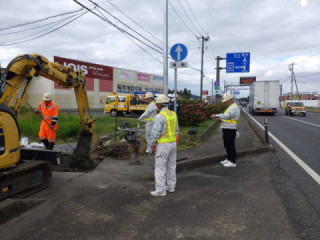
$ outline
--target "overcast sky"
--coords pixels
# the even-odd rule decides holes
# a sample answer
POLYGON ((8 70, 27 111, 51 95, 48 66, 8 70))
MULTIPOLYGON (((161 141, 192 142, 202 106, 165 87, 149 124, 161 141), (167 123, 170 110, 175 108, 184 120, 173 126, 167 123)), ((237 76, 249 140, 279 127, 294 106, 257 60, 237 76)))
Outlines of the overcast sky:
MULTIPOLYGON (((211 41, 205 42, 204 71, 203 89, 211 91, 211 79, 215 79, 216 56, 226 57, 226 53, 241 52, 251 52, 251 58, 250 73, 227 73, 221 69, 221 84, 238 84, 240 76, 256 76, 258 80, 280 80, 284 93, 289 92, 291 87, 288 65, 293 62, 299 91, 320 91, 320 0, 178 0, 169 0, 169 48, 176 43, 183 43, 188 49, 188 55, 186 61, 195 68, 200 69, 201 57, 201 43, 196 37, 203 36, 209 36, 211 41)), ((0 11, 0 56, 1 66, 5 67, 17 54, 38 53, 53 61, 53 56, 57 56, 155 74, 163 75, 162 55, 163 41, 164 6, 165 0, 96 0, 101 8, 96 7, 88 0, 77 0, 91 9, 97 14, 102 15, 110 20, 114 24, 140 39, 150 46, 144 45, 136 40, 130 39, 113 26, 90 12, 83 15, 61 28, 59 27, 86 12, 84 10, 39 22, 12 28, 14 26, 38 20, 67 12, 80 10, 81 6, 71 0, 52 0, 42 1, 2 0, 0 11), (106 11, 119 19, 136 32, 129 29, 110 15, 106 11), (48 34, 47 33, 56 28, 60 28, 48 34), (34 37, 47 34, 38 38, 34 37)), ((189 88, 193 94, 200 94, 200 74, 199 70, 189 69, 178 69, 178 89, 189 88)), ((173 71, 169 69, 169 89, 173 88, 173 71)), ((225 68, 225 61, 221 61, 220 66, 225 68)))

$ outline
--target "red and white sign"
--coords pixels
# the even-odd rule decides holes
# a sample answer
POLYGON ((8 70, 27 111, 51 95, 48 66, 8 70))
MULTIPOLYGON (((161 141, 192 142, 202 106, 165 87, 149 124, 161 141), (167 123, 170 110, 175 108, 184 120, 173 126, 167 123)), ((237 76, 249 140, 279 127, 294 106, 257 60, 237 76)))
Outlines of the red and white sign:
MULTIPOLYGON (((71 67, 75 70, 82 70, 86 78, 86 89, 89 91, 94 91, 94 79, 99 79, 99 83, 101 83, 101 80, 106 80, 112 83, 113 79, 113 69, 112 67, 100 65, 76 60, 59 57, 54 56, 54 62, 64 66, 71 67)), ((56 89, 67 89, 63 88, 56 83, 54 85, 55 90, 56 89)), ((108 91, 112 91, 112 87, 108 87, 108 91)), ((101 88, 106 89, 106 87, 104 86, 101 88)), ((110 84, 111 83, 106 84, 109 86, 110 84)), ((102 85, 105 85, 104 82, 102 85)))
POLYGON ((150 75, 145 74, 137 73, 137 80, 140 81, 146 82, 150 82, 150 75))
POLYGON ((131 81, 135 80, 134 79, 134 73, 130 71, 122 70, 124 69, 119 69, 118 72, 118 78, 122 80, 131 81))
POLYGON ((76 70, 82 70, 87 78, 92 78, 103 79, 112 80, 113 78, 113 68, 108 66, 104 66, 102 65, 85 62, 76 60, 59 57, 54 56, 54 62, 64 66, 73 67, 75 71, 76 70))
POLYGON ((202 93, 202 95, 208 95, 208 90, 203 90, 202 93))

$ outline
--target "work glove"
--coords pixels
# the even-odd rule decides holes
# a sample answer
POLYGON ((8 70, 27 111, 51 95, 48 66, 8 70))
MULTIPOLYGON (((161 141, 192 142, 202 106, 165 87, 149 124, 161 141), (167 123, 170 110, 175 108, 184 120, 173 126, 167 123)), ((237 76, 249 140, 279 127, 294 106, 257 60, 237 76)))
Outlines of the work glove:
POLYGON ((154 152, 156 152, 157 145, 156 141, 152 146, 151 149, 152 147, 152 152, 156 153, 154 152))
POLYGON ((37 114, 40 114, 40 110, 36 109, 38 110, 35 110, 36 115, 37 114))

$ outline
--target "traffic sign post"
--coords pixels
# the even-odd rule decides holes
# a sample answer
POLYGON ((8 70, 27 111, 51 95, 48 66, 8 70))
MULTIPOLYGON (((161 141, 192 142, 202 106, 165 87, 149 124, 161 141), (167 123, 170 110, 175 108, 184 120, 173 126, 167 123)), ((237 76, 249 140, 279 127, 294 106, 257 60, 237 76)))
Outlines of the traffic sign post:
POLYGON ((185 59, 187 57, 188 51, 185 45, 181 44, 182 43, 178 43, 174 45, 173 45, 170 51, 170 54, 172 58, 176 61, 181 61, 185 59))
POLYGON ((187 57, 188 51, 186 47, 186 46, 180 43, 176 43, 178 44, 173 45, 170 51, 170 53, 171 57, 176 61, 174 62, 170 62, 170 68, 174 68, 174 111, 177 115, 177 68, 186 68, 188 67, 188 63, 186 62, 181 62, 187 57))
POLYGON ((250 72, 250 52, 243 52, 241 53, 227 53, 226 56, 226 73, 233 73, 250 72))

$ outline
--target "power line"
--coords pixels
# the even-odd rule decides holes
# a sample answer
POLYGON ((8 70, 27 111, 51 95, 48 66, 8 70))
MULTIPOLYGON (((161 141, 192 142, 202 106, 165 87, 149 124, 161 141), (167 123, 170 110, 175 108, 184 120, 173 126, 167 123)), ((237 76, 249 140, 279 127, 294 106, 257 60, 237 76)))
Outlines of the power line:
POLYGON ((204 30, 197 19, 189 5, 188 1, 186 0, 185 1, 191 13, 200 27, 200 29, 206 34, 204 35, 208 35, 204 30))
POLYGON ((7 30, 7 29, 16 28, 18 27, 27 25, 39 22, 53 18, 69 14, 79 12, 83 10, 84 9, 79 9, 79 10, 68 12, 63 13, 56 15, 41 19, 25 23, 21 24, 14 25, 9 27, 1 28, 0 27, 0 31, 7 30))
POLYGON ((297 76, 302 77, 306 77, 310 76, 319 75, 320 73, 312 73, 314 74, 304 75, 296 74, 297 76))
POLYGON ((164 43, 151 33, 138 23, 130 17, 124 12, 109 0, 107 0, 109 3, 110 4, 114 7, 129 19, 137 25, 147 33, 162 44, 164 43))
POLYGON ((184 20, 183 22, 183 20, 176 10, 173 6, 169 0, 169 4, 174 11, 181 21, 190 32, 196 37, 197 37, 197 36, 185 22, 184 20))
POLYGON ((44 27, 44 26, 53 25, 53 26, 57 25, 57 23, 63 22, 68 19, 72 18, 78 15, 81 15, 79 14, 75 14, 73 15, 72 15, 62 19, 59 19, 59 20, 48 23, 38 26, 30 28, 24 29, 17 31, 13 32, 5 33, 0 34, 0 36, 9 35, 15 34, 28 31, 44 27))
MULTIPOLYGON (((145 52, 147 53, 147 51, 140 46, 136 44, 137 43, 132 40, 134 39, 145 45, 149 47, 151 49, 161 54, 163 53, 154 48, 148 44, 144 42, 140 39, 130 33, 119 27, 112 22, 106 17, 101 13, 99 12, 101 15, 98 14, 94 12, 87 7, 82 4, 76 0, 72 0, 89 11, 101 19, 114 27, 118 30, 124 35, 131 41, 133 42, 140 48, 145 52), (133 39, 131 39, 132 37, 133 39)), ((149 55, 151 54, 149 53, 148 53, 149 55)))
POLYGON ((180 0, 178 0, 178 1, 184 12, 187 17, 195 29, 197 33, 198 32, 199 35, 201 35, 201 34, 198 30, 196 26, 194 24, 192 20, 189 16, 185 9, 181 3, 180 0))
POLYGON ((86 12, 76 17, 64 24, 50 31, 35 37, 25 40, 11 43, 5 44, 1 44, 0 42, 0 46, 8 46, 17 44, 26 42, 42 37, 51 33, 67 25, 76 20, 82 16, 88 12, 86 12))
POLYGON ((152 44, 154 46, 161 50, 163 49, 157 45, 144 36, 138 32, 122 21, 109 12, 105 9, 100 6, 100 5, 96 3, 91 0, 87 0, 89 1, 97 7, 101 9, 112 17, 125 26, 135 33, 141 37, 145 40, 152 44))

